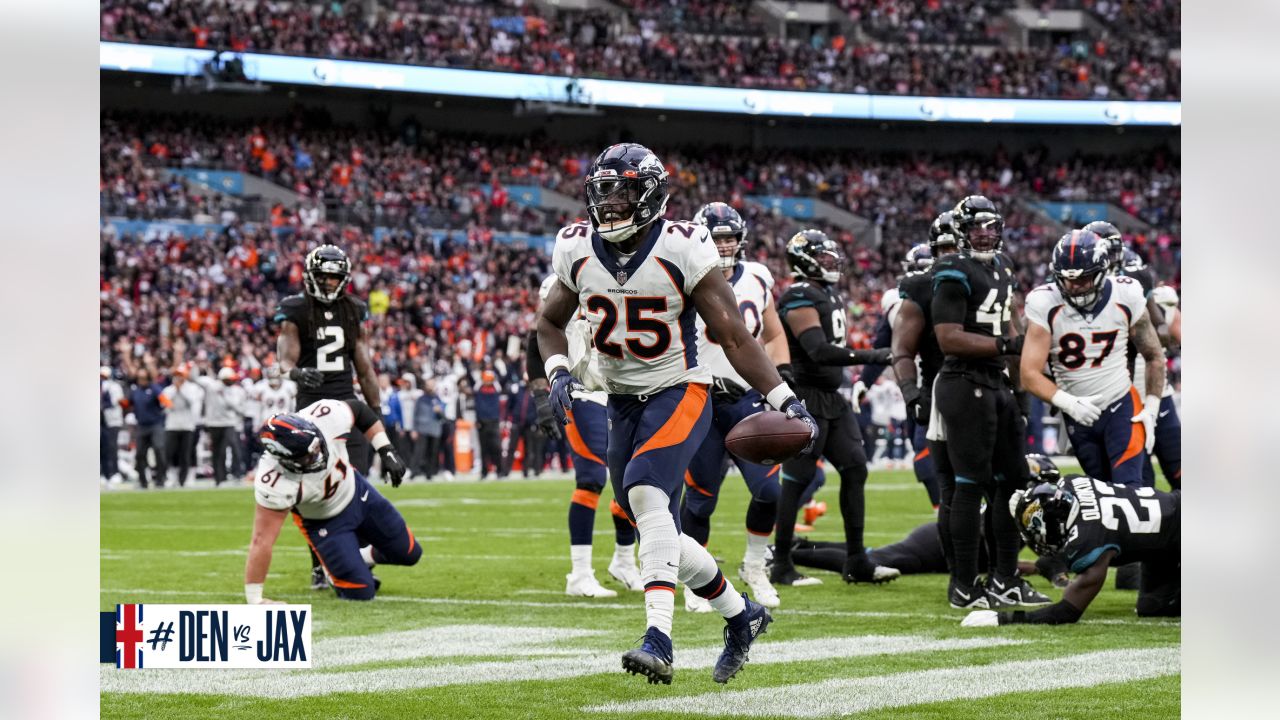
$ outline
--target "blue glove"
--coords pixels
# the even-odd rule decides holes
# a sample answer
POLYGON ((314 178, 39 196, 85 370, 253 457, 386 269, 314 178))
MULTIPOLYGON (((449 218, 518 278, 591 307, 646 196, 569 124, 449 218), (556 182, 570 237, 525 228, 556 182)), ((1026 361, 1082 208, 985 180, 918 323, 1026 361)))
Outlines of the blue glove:
POLYGON ((574 393, 587 391, 585 386, 565 369, 560 368, 555 371, 550 379, 550 396, 552 411, 563 426, 569 424, 569 419, 568 415, 571 410, 574 393))
POLYGON ((802 420, 809 426, 810 434, 810 442, 801 450, 800 455, 810 454, 814 448, 818 434, 818 427, 816 421, 800 400, 793 396, 784 401, 781 411, 789 418, 798 418, 802 420))

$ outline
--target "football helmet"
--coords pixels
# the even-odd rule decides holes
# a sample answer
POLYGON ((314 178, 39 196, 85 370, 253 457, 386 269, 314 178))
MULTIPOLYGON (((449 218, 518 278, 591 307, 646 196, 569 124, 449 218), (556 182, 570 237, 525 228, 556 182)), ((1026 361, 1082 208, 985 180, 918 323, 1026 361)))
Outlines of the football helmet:
POLYGON ((844 262, 844 255, 838 243, 819 230, 813 229, 805 229, 792 236, 786 244, 786 258, 793 276, 826 283, 835 283, 840 279, 844 262))
POLYGON ((1004 221, 991 200, 981 195, 970 195, 960 201, 953 210, 953 223, 959 248, 967 251, 975 258, 984 262, 989 262, 1002 250, 1004 221))
POLYGON ((589 221, 596 233, 609 242, 622 242, 663 215, 669 198, 668 172, 655 154, 644 146, 634 143, 622 143, 609 146, 592 162, 585 182, 589 221))
POLYGON ((933 266, 934 258, 930 245, 922 243, 914 246, 909 250, 901 264, 905 273, 909 274, 926 272, 933 266))
POLYGON ((1050 272, 1064 299, 1077 310, 1083 313, 1089 313, 1097 302, 1106 281, 1109 266, 1108 253, 1108 244, 1091 231, 1075 230, 1062 236, 1055 246, 1050 264, 1050 272))
POLYGON ((278 365, 271 365, 266 368, 264 372, 264 376, 270 388, 277 389, 282 386, 284 377, 283 373, 278 365))
POLYGON ((283 468, 290 472, 302 474, 316 472, 325 468, 328 460, 327 444, 319 428, 309 420, 297 414, 279 413, 268 419, 259 430, 258 437, 266 452, 275 457, 283 468))
POLYGON ((1034 483, 1045 483, 1056 484, 1061 478, 1060 471, 1052 459, 1042 453, 1029 453, 1025 457, 1034 483))
POLYGON ((746 223, 736 210, 723 202, 713 202, 704 206, 694 215, 693 222, 707 226, 720 254, 720 267, 726 270, 731 269, 745 257, 747 230, 746 223))
POLYGON ((1108 258, 1112 272, 1118 272, 1122 265, 1125 246, 1121 232, 1111 223, 1104 221, 1094 221, 1085 225, 1082 230, 1093 232, 1108 245, 1108 258))
POLYGON ((938 255, 938 249, 944 247, 956 248, 957 244, 957 232, 954 225, 954 212, 946 211, 937 216, 929 228, 929 247, 935 256, 938 255))
POLYGON ((1127 274, 1131 274, 1142 270, 1146 268, 1146 264, 1142 257, 1133 250, 1127 247, 1123 249, 1121 269, 1127 274))
POLYGON ((329 304, 341 296, 350 279, 351 271, 351 263, 344 251, 335 245, 326 244, 313 249, 306 257, 304 267, 304 286, 306 293, 323 303, 329 304), (337 288, 330 290, 323 281, 334 277, 338 279, 337 288))
POLYGON ((1055 554, 1061 551, 1068 540, 1070 528, 1074 525, 1079 513, 1079 502, 1064 481, 1057 483, 1039 483, 1029 490, 1016 490, 1009 499, 1009 509, 1023 538, 1032 550, 1042 556, 1055 554))

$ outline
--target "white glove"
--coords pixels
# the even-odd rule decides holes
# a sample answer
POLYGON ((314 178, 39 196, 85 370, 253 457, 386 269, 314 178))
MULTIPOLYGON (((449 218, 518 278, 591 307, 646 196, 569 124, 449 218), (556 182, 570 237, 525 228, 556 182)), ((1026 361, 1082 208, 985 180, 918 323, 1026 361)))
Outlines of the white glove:
POLYGON ((1130 419, 1135 423, 1141 422, 1144 426, 1145 436, 1145 450, 1148 454, 1152 452, 1155 440, 1155 428, 1157 423, 1160 401, 1160 397, 1148 395, 1145 399, 1144 409, 1130 419))
POLYGON ((961 623, 962 627, 995 627, 999 625, 999 612, 990 610, 975 610, 966 616, 961 623))
POLYGON ((1100 417, 1102 410, 1096 403, 1101 399, 1097 396, 1078 397, 1059 389, 1050 400, 1052 404, 1081 425, 1090 426, 1100 417))
MULTIPOLYGON (((851 392, 854 405, 860 405, 867 394, 867 387, 864 382, 859 379, 853 384, 851 392)), ((855 413, 857 410, 855 406, 855 413)))

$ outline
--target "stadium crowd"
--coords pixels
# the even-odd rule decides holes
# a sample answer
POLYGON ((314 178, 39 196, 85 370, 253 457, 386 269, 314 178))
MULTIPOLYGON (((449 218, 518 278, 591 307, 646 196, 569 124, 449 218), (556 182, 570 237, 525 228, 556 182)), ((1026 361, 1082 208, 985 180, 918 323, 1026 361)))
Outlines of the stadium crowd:
POLYGON ((806 40, 765 37, 740 3, 713 2, 675 3, 646 0, 627 3, 630 15, 611 15, 600 11, 566 12, 544 17, 526 3, 394 2, 367 16, 357 5, 179 0, 106 0, 102 5, 100 34, 107 40, 519 72, 695 84, 862 93, 1010 97, 1176 100, 1180 97, 1180 60, 1170 58, 1166 45, 1141 39, 1148 24, 1176 25, 1177 8, 1159 0, 1139 4, 1101 1, 1090 5, 1115 32, 1073 42, 1022 49, 992 48, 1000 32, 999 11, 1014 4, 1007 0, 970 0, 964 3, 908 3, 895 0, 845 0, 841 3, 872 40, 824 30, 806 40))

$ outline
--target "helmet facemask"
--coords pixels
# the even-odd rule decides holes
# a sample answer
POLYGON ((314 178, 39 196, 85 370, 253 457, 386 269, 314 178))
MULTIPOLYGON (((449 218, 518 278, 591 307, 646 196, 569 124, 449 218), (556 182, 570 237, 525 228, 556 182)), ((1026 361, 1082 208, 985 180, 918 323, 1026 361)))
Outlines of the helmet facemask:
POLYGON ((746 230, 737 233, 717 232, 713 227, 712 238, 720 255, 719 266, 722 270, 730 270, 734 268, 744 254, 746 230))
POLYGON ((1074 308, 1082 313, 1090 313, 1097 303, 1106 280, 1107 273, 1105 264, 1103 267, 1091 270, 1067 269, 1054 271, 1054 280, 1064 299, 1074 308))
POLYGON ((325 304, 330 304, 341 296, 350 279, 351 266, 349 260, 335 246, 323 246, 311 252, 306 259, 304 275, 304 284, 306 293, 325 304), (331 255, 327 257, 321 255, 322 250, 327 252, 331 255))
POLYGON ((308 452, 301 457, 285 457, 277 456, 280 465, 290 472, 304 474, 317 472, 325 468, 328 460, 326 442, 320 437, 316 437, 308 448, 308 452))
POLYGON ((651 212, 648 205, 652 195, 659 190, 661 184, 656 178, 648 177, 643 179, 619 177, 611 170, 603 170, 585 182, 589 213, 597 233, 606 240, 615 243, 625 241, 642 228, 664 213, 668 197, 664 197, 656 211, 651 212))
POLYGON ((844 259, 837 247, 829 246, 822 246, 813 256, 814 260, 822 274, 822 280, 827 283, 834 283, 840 280, 844 264, 844 259))
POLYGON ((1003 241, 1003 219, 1000 215, 988 212, 980 212, 966 222, 963 232, 964 243, 967 247, 971 256, 983 262, 990 262, 1001 249, 1003 241))

